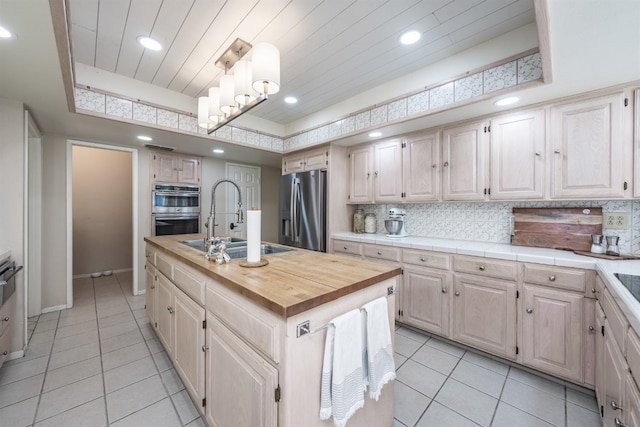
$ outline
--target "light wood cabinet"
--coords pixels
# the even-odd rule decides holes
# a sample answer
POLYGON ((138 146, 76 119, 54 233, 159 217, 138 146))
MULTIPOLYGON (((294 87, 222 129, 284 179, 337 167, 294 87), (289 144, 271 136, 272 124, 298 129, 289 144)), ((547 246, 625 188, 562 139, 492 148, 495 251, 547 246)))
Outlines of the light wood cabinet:
POLYGON ((445 337, 450 335, 449 331, 451 278, 450 273, 417 266, 405 266, 403 270, 402 311, 401 321, 408 324, 445 337))
POLYGON ((505 358, 512 360, 516 358, 516 295, 517 287, 516 283, 507 281, 456 273, 454 274, 453 321, 452 338, 457 341, 505 358))
POLYGON ((625 180, 625 152, 624 135, 625 121, 623 112, 625 100, 625 94, 621 92, 592 99, 553 106, 550 113, 551 173, 551 198, 577 198, 584 199, 624 197, 627 184, 625 180))
POLYGON ((284 156, 282 160, 282 175, 293 173, 319 169, 328 169, 329 147, 323 147, 295 153, 284 156))
POLYGON ((637 198, 640 197, 640 89, 635 90, 634 109, 634 163, 633 167, 634 175, 634 183, 633 196, 637 198))
POLYGON ((5 360, 11 351, 12 339, 12 329, 11 325, 14 320, 15 309, 17 302, 16 291, 0 308, 0 367, 2 366, 5 360))
POLYGON ((207 377, 206 388, 207 400, 205 414, 209 425, 219 427, 276 427, 278 420, 278 408, 274 393, 278 385, 278 371, 235 335, 213 315, 208 314, 206 331, 208 347, 206 354, 207 377))
POLYGON ((152 181, 156 182, 177 183, 196 185, 200 185, 201 179, 201 158, 197 157, 177 154, 173 153, 157 152, 152 152, 152 181))
POLYGON ((148 317, 152 325, 156 326, 156 270, 154 266, 148 260, 145 265, 145 310, 148 317))
POLYGON ((382 203, 389 202, 402 201, 402 180, 403 176, 402 165, 402 148, 403 144, 401 139, 394 139, 386 141, 380 142, 374 145, 374 168, 373 172, 374 180, 374 201, 382 203))
POLYGON ((596 330, 595 353, 595 386, 594 388, 597 402, 599 403, 604 402, 604 339, 605 341, 604 333, 604 329, 605 315, 600 304, 596 302, 595 324, 596 330))
POLYGON ((440 160, 440 132, 431 132, 408 136, 404 144, 402 165, 404 196, 403 198, 405 202, 422 202, 439 200, 440 196, 441 183, 440 160))
POLYGON ((173 296, 173 285, 162 273, 158 272, 156 283, 156 301, 157 305, 156 316, 156 332, 167 353, 171 359, 173 355, 174 335, 175 332, 172 316, 174 311, 173 296))
POLYGON ((583 381, 583 294, 574 293, 525 284, 523 288, 523 335, 522 340, 523 360, 524 364, 557 376, 563 377, 579 383, 583 381))
POLYGON ((374 200, 372 171, 374 166, 373 161, 374 154, 373 145, 369 145, 361 146, 351 149, 349 153, 349 186, 348 203, 364 204, 365 203, 372 203, 374 200))
POLYGON ((487 187, 485 180, 486 163, 487 161, 485 137, 485 123, 474 123, 443 130, 442 156, 443 168, 442 178, 443 182, 442 197, 444 201, 463 200, 484 200, 487 187))
POLYGON ((638 388, 632 375, 628 374, 626 378, 625 387, 624 416, 624 424, 629 427, 636 427, 640 426, 640 391, 638 388))
POLYGON ((603 421, 605 426, 611 426, 615 425, 615 418, 624 419, 623 407, 625 386, 625 381, 628 371, 628 367, 623 355, 611 333, 609 333, 611 327, 607 319, 605 319, 604 360, 604 388, 603 386, 604 399, 602 403, 604 414, 603 421))
POLYGON ((336 254, 353 256, 358 258, 362 258, 362 244, 360 243, 348 241, 338 240, 334 239, 332 245, 334 254, 336 254))
POLYGON ((499 117, 491 120, 490 129, 490 149, 491 153, 490 174, 490 199, 495 200, 539 199, 544 198, 545 168, 545 113, 543 109, 499 117))

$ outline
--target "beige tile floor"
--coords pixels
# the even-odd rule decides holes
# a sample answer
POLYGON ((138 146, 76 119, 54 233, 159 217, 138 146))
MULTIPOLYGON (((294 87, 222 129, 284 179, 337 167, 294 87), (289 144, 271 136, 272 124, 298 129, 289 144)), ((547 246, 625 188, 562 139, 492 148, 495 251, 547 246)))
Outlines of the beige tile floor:
MULTIPOLYGON (((132 296, 130 274, 117 274, 112 276, 74 281, 74 308, 47 314, 29 320, 30 344, 26 357, 7 362, 0 370, 0 427, 43 426, 73 427, 128 426, 142 427, 205 426, 146 318, 144 296, 132 296)), ((395 386, 395 419, 392 427, 459 426, 545 426, 580 427, 601 426, 593 393, 574 389, 404 327, 396 329, 396 360, 398 377, 395 386)))

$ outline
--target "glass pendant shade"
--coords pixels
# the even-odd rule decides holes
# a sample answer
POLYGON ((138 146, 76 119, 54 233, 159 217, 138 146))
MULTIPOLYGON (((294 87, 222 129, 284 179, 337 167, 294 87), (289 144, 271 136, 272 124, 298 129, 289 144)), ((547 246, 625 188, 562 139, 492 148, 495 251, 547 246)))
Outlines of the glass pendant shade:
POLYGON ((208 97, 198 97, 198 126, 202 128, 208 128, 209 124, 209 120, 208 109, 209 101, 208 97))
POLYGON ((224 115, 220 109, 220 89, 217 87, 213 87, 209 89, 208 104, 208 114, 209 120, 214 123, 218 123, 222 120, 224 115))
POLYGON ((251 62, 244 60, 238 60, 233 67, 235 82, 235 101, 241 106, 248 104, 254 100, 255 100, 255 93, 252 87, 252 66, 251 62))
POLYGON ((235 84, 235 80, 234 76, 229 74, 224 74, 220 79, 220 109, 224 113, 228 115, 234 113, 236 106, 234 88, 235 84))
POLYGON ((278 92, 280 88, 280 55, 279 50, 273 45, 265 42, 255 44, 252 49, 253 84, 252 85, 254 90, 261 94, 274 94, 278 92))

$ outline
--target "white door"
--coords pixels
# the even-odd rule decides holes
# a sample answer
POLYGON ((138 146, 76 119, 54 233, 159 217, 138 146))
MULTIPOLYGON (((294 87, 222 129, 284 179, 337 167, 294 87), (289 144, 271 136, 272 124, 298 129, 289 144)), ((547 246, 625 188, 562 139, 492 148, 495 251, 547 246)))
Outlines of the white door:
MULTIPOLYGON (((252 208, 261 209, 261 169, 258 167, 227 163, 227 178, 232 180, 237 183, 241 190, 243 203, 242 207, 244 222, 238 223, 236 215, 223 215, 217 222, 227 235, 242 238, 246 238, 246 230, 247 210, 252 208)), ((236 212, 238 209, 238 194, 230 184, 226 190, 226 206, 224 212, 236 212)))

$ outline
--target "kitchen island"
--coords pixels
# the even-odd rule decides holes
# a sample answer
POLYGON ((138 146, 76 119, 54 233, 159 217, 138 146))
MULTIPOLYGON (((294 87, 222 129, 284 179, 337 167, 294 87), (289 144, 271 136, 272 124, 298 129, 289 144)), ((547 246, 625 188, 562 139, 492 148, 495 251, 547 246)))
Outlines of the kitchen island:
MULTIPOLYGON (((371 262, 299 249, 265 256, 269 263, 265 267, 241 268, 239 259, 220 265, 205 259, 204 253, 179 241, 205 237, 200 235, 146 237, 146 270, 147 314, 186 388, 211 426, 331 426, 334 422, 319 420, 321 374, 326 328, 313 333, 334 318, 382 296, 388 296, 388 313, 391 329, 394 325, 395 291, 400 268, 371 262)), ((393 381, 385 386, 378 402, 365 397, 365 404, 349 422, 350 426, 390 426, 393 418, 393 381)))

